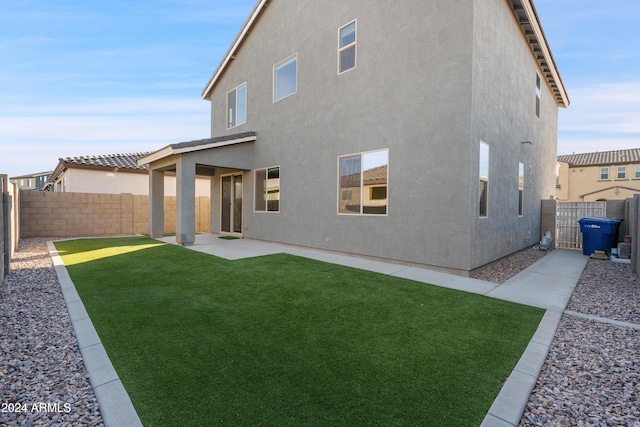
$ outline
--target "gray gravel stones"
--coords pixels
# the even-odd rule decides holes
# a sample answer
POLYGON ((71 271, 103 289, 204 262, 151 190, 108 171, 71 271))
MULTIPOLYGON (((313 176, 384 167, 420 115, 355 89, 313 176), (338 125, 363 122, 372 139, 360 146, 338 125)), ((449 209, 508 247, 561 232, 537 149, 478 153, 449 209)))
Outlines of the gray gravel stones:
POLYGON ((474 275, 475 279, 483 280, 501 284, 505 282, 512 277, 527 267, 533 264, 544 256, 549 252, 533 249, 535 248, 529 248, 498 261, 474 275))
MULTIPOLYGON (((576 317, 565 314, 561 320, 549 353, 519 426, 640 426, 640 330, 576 317)), ((589 259, 570 301, 567 310, 632 323, 640 323, 640 282, 631 272, 629 265, 617 264, 607 261, 589 259)))
POLYGON ((103 426, 96 398, 90 385, 88 377, 48 251, 45 239, 22 239, 12 261, 10 269, 0 289, 0 426, 103 426))

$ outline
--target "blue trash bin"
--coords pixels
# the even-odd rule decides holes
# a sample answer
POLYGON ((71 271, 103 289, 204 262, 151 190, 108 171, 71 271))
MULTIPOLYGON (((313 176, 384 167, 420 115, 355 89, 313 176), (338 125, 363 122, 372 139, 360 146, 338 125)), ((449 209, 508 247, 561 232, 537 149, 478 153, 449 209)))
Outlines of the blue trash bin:
POLYGON ((603 250, 608 253, 612 248, 616 246, 616 239, 619 226, 622 221, 621 219, 593 218, 583 218, 578 221, 580 225, 583 236, 583 254, 590 256, 597 250, 603 250))

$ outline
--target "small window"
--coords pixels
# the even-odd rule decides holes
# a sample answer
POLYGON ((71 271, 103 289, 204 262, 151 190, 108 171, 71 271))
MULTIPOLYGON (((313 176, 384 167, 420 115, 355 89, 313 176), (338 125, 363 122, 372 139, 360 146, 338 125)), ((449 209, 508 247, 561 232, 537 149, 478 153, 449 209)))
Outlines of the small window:
POLYGON ((352 21, 352 22, 339 29, 339 39, 338 62, 338 72, 339 74, 349 70, 355 68, 356 64, 356 21, 352 21))
POLYGON ((387 184, 388 180, 388 149, 344 156, 338 158, 339 179, 338 214, 365 215, 386 215, 388 206, 387 184))
POLYGON ((519 164, 518 188, 518 214, 519 216, 523 216, 523 203, 524 181, 524 165, 521 161, 519 164))
POLYGON ((536 102, 535 109, 536 117, 540 118, 541 104, 541 79, 540 75, 536 72, 536 102))
POLYGON ((247 98, 247 84, 243 82, 243 84, 235 88, 227 94, 227 129, 240 125, 246 122, 247 98))
POLYGON ((625 179, 626 177, 626 166, 619 166, 617 169, 617 175, 618 179, 625 179))
POLYGON ((274 102, 296 93, 297 91, 297 55, 295 55, 274 66, 274 102))
POLYGON ((279 166, 255 170, 255 199, 254 210, 257 212, 279 212, 280 188, 280 181, 279 166))
POLYGON ((479 162, 479 217, 488 217, 488 195, 489 173, 489 145, 481 141, 480 143, 479 162))
POLYGON ((602 167, 600 170, 600 178, 601 180, 605 180, 609 179, 609 168, 607 167, 602 167))

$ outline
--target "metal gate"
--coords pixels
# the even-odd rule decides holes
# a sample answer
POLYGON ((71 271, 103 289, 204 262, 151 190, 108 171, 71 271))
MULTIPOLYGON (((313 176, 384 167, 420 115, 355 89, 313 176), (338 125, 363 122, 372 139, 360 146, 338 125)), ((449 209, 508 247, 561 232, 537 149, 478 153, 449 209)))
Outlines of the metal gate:
POLYGON ((606 202, 558 202, 556 209, 556 247, 567 249, 582 249, 582 235, 578 221, 582 218, 588 217, 597 218, 604 218, 606 214, 606 202))

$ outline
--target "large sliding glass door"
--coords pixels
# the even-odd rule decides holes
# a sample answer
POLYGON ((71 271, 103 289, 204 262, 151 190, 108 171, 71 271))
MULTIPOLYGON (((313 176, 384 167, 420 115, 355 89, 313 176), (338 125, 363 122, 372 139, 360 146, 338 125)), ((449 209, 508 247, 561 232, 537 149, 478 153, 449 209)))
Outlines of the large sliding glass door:
POLYGON ((226 233, 233 233, 242 234, 242 174, 236 175, 229 175, 221 177, 221 232, 226 233))

